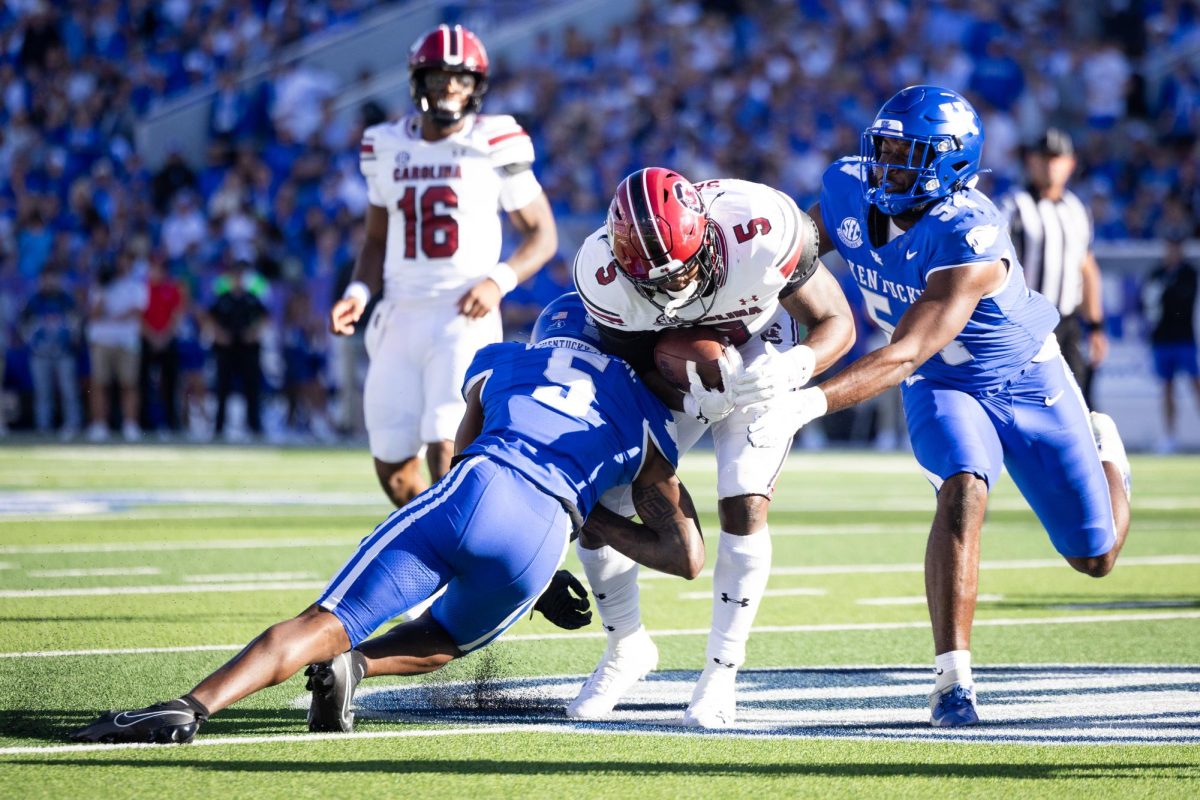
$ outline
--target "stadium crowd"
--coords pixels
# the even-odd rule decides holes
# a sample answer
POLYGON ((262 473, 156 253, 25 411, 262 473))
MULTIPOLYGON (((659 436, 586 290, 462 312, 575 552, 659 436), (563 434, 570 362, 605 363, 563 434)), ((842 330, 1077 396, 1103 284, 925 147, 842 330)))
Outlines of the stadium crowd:
MULTIPOLYGON (((117 430, 134 440, 149 429, 212 435, 209 396, 247 395, 246 428, 258 432, 258 388, 289 402, 264 405, 268 430, 331 438, 334 427, 355 433, 360 344, 329 341, 322 318, 348 279, 368 198, 355 161, 361 128, 407 110, 367 103, 354 123, 339 123, 331 100, 339 87, 327 74, 270 60, 279 47, 359 16, 371 5, 363 0, 171 0, 167 3, 6 0, 0 4, 0 347, 9 407, 0 416, 40 431, 102 439, 117 430), (133 148, 134 121, 155 104, 201 84, 216 89, 209 118, 209 149, 203 163, 190 163, 178 152, 151 169, 133 148), (113 403, 81 402, 98 368, 124 389, 113 403), (241 85, 234 76, 254 64, 271 66, 258 86, 241 85), (333 419, 325 401, 332 390, 343 398, 333 419)), ((538 173, 559 221, 565 258, 602 217, 607 198, 624 175, 646 164, 670 164, 690 176, 732 175, 775 185, 805 207, 815 199, 822 170, 836 157, 858 151, 858 136, 882 100, 904 84, 931 83, 962 88, 985 119, 990 193, 1021 180, 1019 150, 1049 124, 1072 132, 1081 165, 1072 186, 1091 207, 1098 239, 1182 238, 1200 234, 1200 69, 1187 58, 1159 73, 1154 57, 1200 40, 1200 4, 1192 0, 1093 3, 864 0, 673 2, 644 5, 638 20, 591 37, 578 29, 542 36, 516 60, 497 59, 485 110, 516 114, 534 139, 538 173)), ((567 265, 561 257, 505 300, 510 334, 519 337, 544 303, 570 285, 567 265)))

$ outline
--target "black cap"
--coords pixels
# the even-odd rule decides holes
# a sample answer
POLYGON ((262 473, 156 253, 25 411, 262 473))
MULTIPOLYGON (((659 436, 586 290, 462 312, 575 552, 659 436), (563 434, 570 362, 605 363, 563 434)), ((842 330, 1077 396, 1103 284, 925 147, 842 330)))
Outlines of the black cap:
POLYGON ((1047 129, 1042 136, 1037 139, 1029 150, 1033 152, 1051 156, 1065 156, 1074 155, 1074 146, 1070 135, 1064 130, 1052 127, 1047 129))

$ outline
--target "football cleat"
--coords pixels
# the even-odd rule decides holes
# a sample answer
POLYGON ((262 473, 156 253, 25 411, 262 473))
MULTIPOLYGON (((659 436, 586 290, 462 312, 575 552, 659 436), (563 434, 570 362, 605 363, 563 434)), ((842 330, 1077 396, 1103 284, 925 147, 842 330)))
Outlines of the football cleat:
POLYGON ((1118 429, 1112 417, 1106 414, 1092 411, 1090 415, 1090 423, 1094 438, 1101 460, 1113 463, 1117 468, 1121 475, 1127 499, 1131 497, 1132 480, 1131 467, 1118 429))
POLYGON ((980 720, 976 711, 974 687, 954 683, 945 689, 931 693, 929 699, 931 711, 931 725, 935 727, 957 727, 978 724, 980 720))
POLYGON ((352 650, 343 653, 328 661, 311 665, 304 671, 308 679, 306 686, 312 693, 307 719, 309 730, 315 732, 353 732, 355 718, 351 705, 355 689, 365 675, 365 663, 362 658, 354 659, 352 650))
POLYGON ((682 724, 686 726, 713 729, 725 728, 733 725, 736 720, 736 708, 735 689, 737 668, 720 662, 716 662, 705 667, 694 689, 692 699, 682 718, 682 724))
POLYGON ((586 720, 603 719, 611 713, 615 706, 634 685, 657 667, 659 652, 643 626, 639 626, 637 630, 615 642, 610 642, 599 664, 584 684, 576 698, 567 706, 566 714, 569 718, 586 720))
POLYGON ((184 744, 191 741, 204 720, 181 698, 130 711, 108 711, 96 721, 69 734, 71 739, 78 742, 121 743, 184 744))

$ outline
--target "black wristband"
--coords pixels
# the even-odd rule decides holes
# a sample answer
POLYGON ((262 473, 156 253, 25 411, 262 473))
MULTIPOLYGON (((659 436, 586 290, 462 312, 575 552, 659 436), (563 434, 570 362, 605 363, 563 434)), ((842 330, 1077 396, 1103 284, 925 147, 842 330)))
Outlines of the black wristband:
POLYGON ((1094 322, 1080 319, 1080 324, 1081 328, 1084 333, 1092 333, 1100 329, 1101 325, 1099 322, 1094 322))

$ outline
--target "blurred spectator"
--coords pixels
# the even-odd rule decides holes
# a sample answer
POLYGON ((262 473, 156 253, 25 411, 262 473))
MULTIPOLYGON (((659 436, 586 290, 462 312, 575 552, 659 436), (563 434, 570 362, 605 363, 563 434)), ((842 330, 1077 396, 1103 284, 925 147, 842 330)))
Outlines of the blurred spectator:
POLYGON ((61 439, 72 440, 81 430, 82 420, 76 363, 80 329, 80 317, 74 298, 66 291, 62 274, 49 268, 40 275, 35 293, 29 299, 22 314, 23 334, 30 350, 30 367, 33 380, 35 423, 38 432, 45 434, 53 429, 56 391, 62 414, 61 439))
POLYGON ((323 317, 316 314, 312 300, 302 288, 296 286, 288 296, 285 307, 283 322, 284 393, 288 403, 287 422, 289 430, 296 433, 309 433, 322 443, 333 439, 333 429, 328 416, 326 391, 320 379, 326 365, 326 334, 323 317))
POLYGON ((1089 407, 1094 408, 1091 393, 1093 371, 1106 357, 1108 345, 1104 327, 1100 271, 1092 249, 1093 238, 1091 217, 1081 201, 1067 186, 1076 165, 1074 146, 1070 136, 1060 129, 1050 128, 1031 146, 1025 149, 1026 187, 1001 198, 999 206, 1009 216, 1011 237, 1028 286, 1046 296, 1057 308, 1062 318, 1055 331, 1064 357, 1078 381, 1089 407))
POLYGON ((201 325, 189 290, 184 284, 180 321, 176 331, 176 343, 181 389, 179 402, 182 413, 182 425, 189 438, 199 440, 211 436, 211 425, 206 402, 208 395, 205 372, 208 352, 202 339, 201 325))
POLYGON ((92 380, 90 395, 91 422, 88 431, 88 441, 99 442, 109 438, 109 387, 115 378, 119 388, 119 427, 125 441, 135 441, 140 438, 139 419, 139 388, 141 319, 149 300, 145 281, 133 273, 133 255, 127 250, 121 250, 111 267, 102 269, 90 291, 88 337, 92 380))
POLYGON ((1174 395, 1175 375, 1186 376, 1200 407, 1200 367, 1197 354, 1197 342, 1194 324, 1197 295, 1197 269, 1185 261, 1182 248, 1183 238, 1179 233, 1167 239, 1163 262, 1148 278, 1143 289, 1143 309, 1150 327, 1150 337, 1155 370, 1162 383, 1163 436, 1157 450, 1162 453, 1174 452, 1177 414, 1174 395))
POLYGON ((506 297, 502 307, 502 314, 505 339, 528 339, 534 322, 541 311, 548 303, 562 294, 575 290, 569 263, 562 255, 555 255, 544 268, 519 285, 506 297))
POLYGON ((183 295, 179 284, 167 273, 164 254, 156 250, 150 254, 147 278, 148 301, 141 321, 141 367, 140 372, 142 430, 176 433, 180 430, 178 388, 179 356, 176 337, 183 315, 183 295))
POLYGON ((228 398, 238 388, 246 402, 246 425, 254 436, 262 436, 260 401, 263 379, 260 344, 264 328, 269 321, 267 309, 249 285, 253 279, 250 264, 243 261, 234 264, 232 271, 222 278, 219 292, 209 311, 217 373, 217 408, 214 437, 224 435, 228 398))

